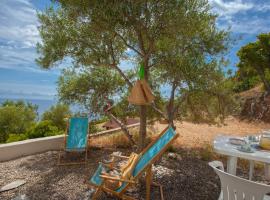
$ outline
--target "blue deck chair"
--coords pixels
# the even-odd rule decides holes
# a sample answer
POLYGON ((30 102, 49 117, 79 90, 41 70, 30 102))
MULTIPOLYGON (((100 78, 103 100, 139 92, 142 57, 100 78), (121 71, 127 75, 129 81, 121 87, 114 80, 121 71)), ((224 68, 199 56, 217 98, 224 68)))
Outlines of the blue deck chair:
POLYGON ((78 117, 70 118, 67 127, 64 140, 64 147, 62 152, 61 150, 59 154, 58 165, 78 164, 81 164, 86 163, 87 159, 87 154, 88 134, 88 118, 78 117), (61 159, 61 154, 64 152, 85 152, 85 160, 82 162, 62 162, 61 159))
POLYGON ((124 194, 125 192, 131 184, 135 184, 139 177, 146 171, 146 200, 150 200, 150 190, 151 184, 155 186, 160 186, 161 199, 163 199, 163 195, 162 186, 156 183, 152 182, 152 166, 157 159, 159 159, 172 143, 178 136, 178 135, 172 127, 168 126, 167 128, 163 130, 157 138, 153 141, 141 152, 141 156, 136 165, 132 173, 132 179, 128 180, 119 179, 114 177, 106 176, 102 175, 102 172, 106 171, 106 165, 100 163, 95 173, 87 182, 91 187, 95 187, 96 191, 92 199, 96 199, 102 191, 109 193, 121 199, 131 200, 135 200, 135 198, 128 196, 124 194), (121 186, 115 190, 113 190, 105 186, 105 180, 114 180, 122 182, 121 186))

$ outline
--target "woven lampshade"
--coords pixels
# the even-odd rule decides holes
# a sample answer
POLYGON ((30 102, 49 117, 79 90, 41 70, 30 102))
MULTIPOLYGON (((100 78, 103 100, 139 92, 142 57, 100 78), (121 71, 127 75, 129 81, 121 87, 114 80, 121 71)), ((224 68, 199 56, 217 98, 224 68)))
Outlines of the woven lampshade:
POLYGON ((137 81, 133 87, 131 91, 131 93, 129 97, 128 96, 128 100, 131 104, 140 105, 148 105, 152 103, 154 99, 154 97, 148 84, 144 79, 140 80, 137 80, 137 81))

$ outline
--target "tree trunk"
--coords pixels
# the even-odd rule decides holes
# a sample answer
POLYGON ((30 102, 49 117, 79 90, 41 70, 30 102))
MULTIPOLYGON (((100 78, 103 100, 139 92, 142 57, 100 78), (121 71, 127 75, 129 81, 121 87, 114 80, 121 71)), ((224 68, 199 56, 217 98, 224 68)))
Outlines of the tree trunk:
POLYGON ((124 133, 127 137, 131 143, 132 145, 136 145, 135 141, 134 141, 132 136, 129 132, 129 131, 126 126, 111 113, 107 112, 107 115, 119 125, 124 133))
POLYGON ((171 111, 169 111, 168 114, 168 122, 171 127, 175 128, 174 123, 174 113, 171 111))
POLYGON ((268 94, 270 93, 270 85, 268 81, 266 80, 265 75, 265 74, 262 68, 258 67, 256 67, 257 72, 259 75, 264 85, 265 89, 266 89, 268 94))
POLYGON ((144 149, 145 145, 146 132, 147 120, 147 106, 143 105, 141 105, 140 108, 140 124, 139 141, 139 151, 142 151, 144 149))
MULTIPOLYGON (((140 108, 140 126, 139 137, 139 151, 142 151, 145 146, 145 141, 147 134, 146 136, 147 119, 147 106, 143 105, 141 105, 140 108)), ((146 82, 148 83, 148 59, 144 60, 144 64, 145 72, 144 77, 146 82)))
POLYGON ((170 97, 169 102, 167 108, 167 112, 169 125, 173 127, 174 128, 175 128, 174 123, 174 105, 175 91, 177 87, 177 84, 175 80, 172 85, 172 88, 170 97))

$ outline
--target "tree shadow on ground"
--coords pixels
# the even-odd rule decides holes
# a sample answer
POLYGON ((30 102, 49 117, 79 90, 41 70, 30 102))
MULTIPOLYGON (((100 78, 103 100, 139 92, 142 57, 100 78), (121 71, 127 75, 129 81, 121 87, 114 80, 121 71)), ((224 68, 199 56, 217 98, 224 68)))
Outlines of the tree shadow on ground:
MULTIPOLYGON (((31 173, 31 177, 20 194, 26 194, 28 198, 32 200, 39 199, 90 199, 89 189, 85 181, 91 177, 97 168, 99 162, 105 159, 114 151, 121 151, 125 155, 129 154, 129 149, 90 149, 88 159, 87 165, 57 166, 58 151, 54 151, 32 156, 22 161, 19 166, 28 173, 31 173)), ((159 160, 153 168, 153 180, 163 185, 164 197, 165 199, 176 200, 180 199, 193 200, 199 199, 210 200, 218 199, 220 188, 219 180, 213 170, 208 166, 208 162, 181 152, 176 152, 178 156, 177 159, 172 159, 165 153, 162 159, 159 160)), ((146 188, 145 187, 145 180, 142 178, 136 189, 127 193, 131 196, 133 196, 139 199, 145 199, 146 188)), ((160 199, 160 195, 159 188, 155 187, 151 187, 151 199, 160 199)), ((100 199, 107 200, 112 200, 117 199, 106 194, 102 194, 100 199)))
POLYGON ((71 165, 57 166, 58 152, 54 152, 48 155, 48 152, 43 154, 37 155, 36 157, 21 163, 20 167, 24 168, 30 171, 36 171, 38 174, 36 178, 33 182, 26 184, 28 185, 25 191, 24 191, 28 198, 32 200, 33 199, 87 199, 87 194, 88 188, 86 184, 85 185, 85 180, 91 176, 94 172, 97 167, 99 162, 106 158, 111 152, 106 150, 90 150, 88 156, 88 161, 86 165, 83 164, 79 165, 71 165))

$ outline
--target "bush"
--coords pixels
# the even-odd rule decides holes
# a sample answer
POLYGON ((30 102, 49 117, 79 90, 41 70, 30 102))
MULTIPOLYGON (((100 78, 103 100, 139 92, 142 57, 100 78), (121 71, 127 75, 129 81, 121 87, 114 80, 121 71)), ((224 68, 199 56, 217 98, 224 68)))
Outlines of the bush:
POLYGON ((95 125, 91 123, 89 123, 89 134, 94 134, 101 131, 103 130, 101 129, 95 125))
POLYGON ((109 120, 109 118, 105 116, 103 117, 102 117, 96 120, 94 120, 90 123, 95 125, 98 124, 103 123, 109 120))
POLYGON ((65 118, 68 118, 71 114, 71 112, 68 105, 62 104, 58 104, 54 106, 51 106, 49 110, 45 112, 44 113, 42 116, 42 120, 47 120, 51 121, 52 125, 57 127, 57 128, 61 130, 65 130, 67 122, 66 122, 65 118))
POLYGON ((213 148, 211 144, 204 144, 204 146, 200 151, 200 155, 202 160, 207 161, 214 160, 215 154, 213 150, 213 148))
POLYGON ((9 133, 18 134, 25 133, 27 129, 28 129, 34 124, 37 117, 37 106, 30 103, 26 103, 23 101, 4 101, 0 107, 0 143, 4 143, 9 137, 9 133))
POLYGON ((261 79, 257 76, 253 76, 255 77, 247 77, 241 80, 235 81, 233 89, 233 91, 237 93, 245 91, 250 89, 261 83, 260 80, 261 79))
POLYGON ((62 134, 63 134, 63 131, 58 129, 58 127, 54 126, 52 122, 53 121, 45 120, 38 123, 32 127, 30 129, 27 133, 28 138, 38 138, 42 137, 51 136, 62 134))
POLYGON ((9 134, 9 136, 6 142, 7 143, 13 142, 20 141, 28 139, 28 136, 25 134, 9 134))
POLYGON ((167 150, 167 152, 174 153, 178 152, 177 151, 177 149, 172 145, 170 145, 167 150))

